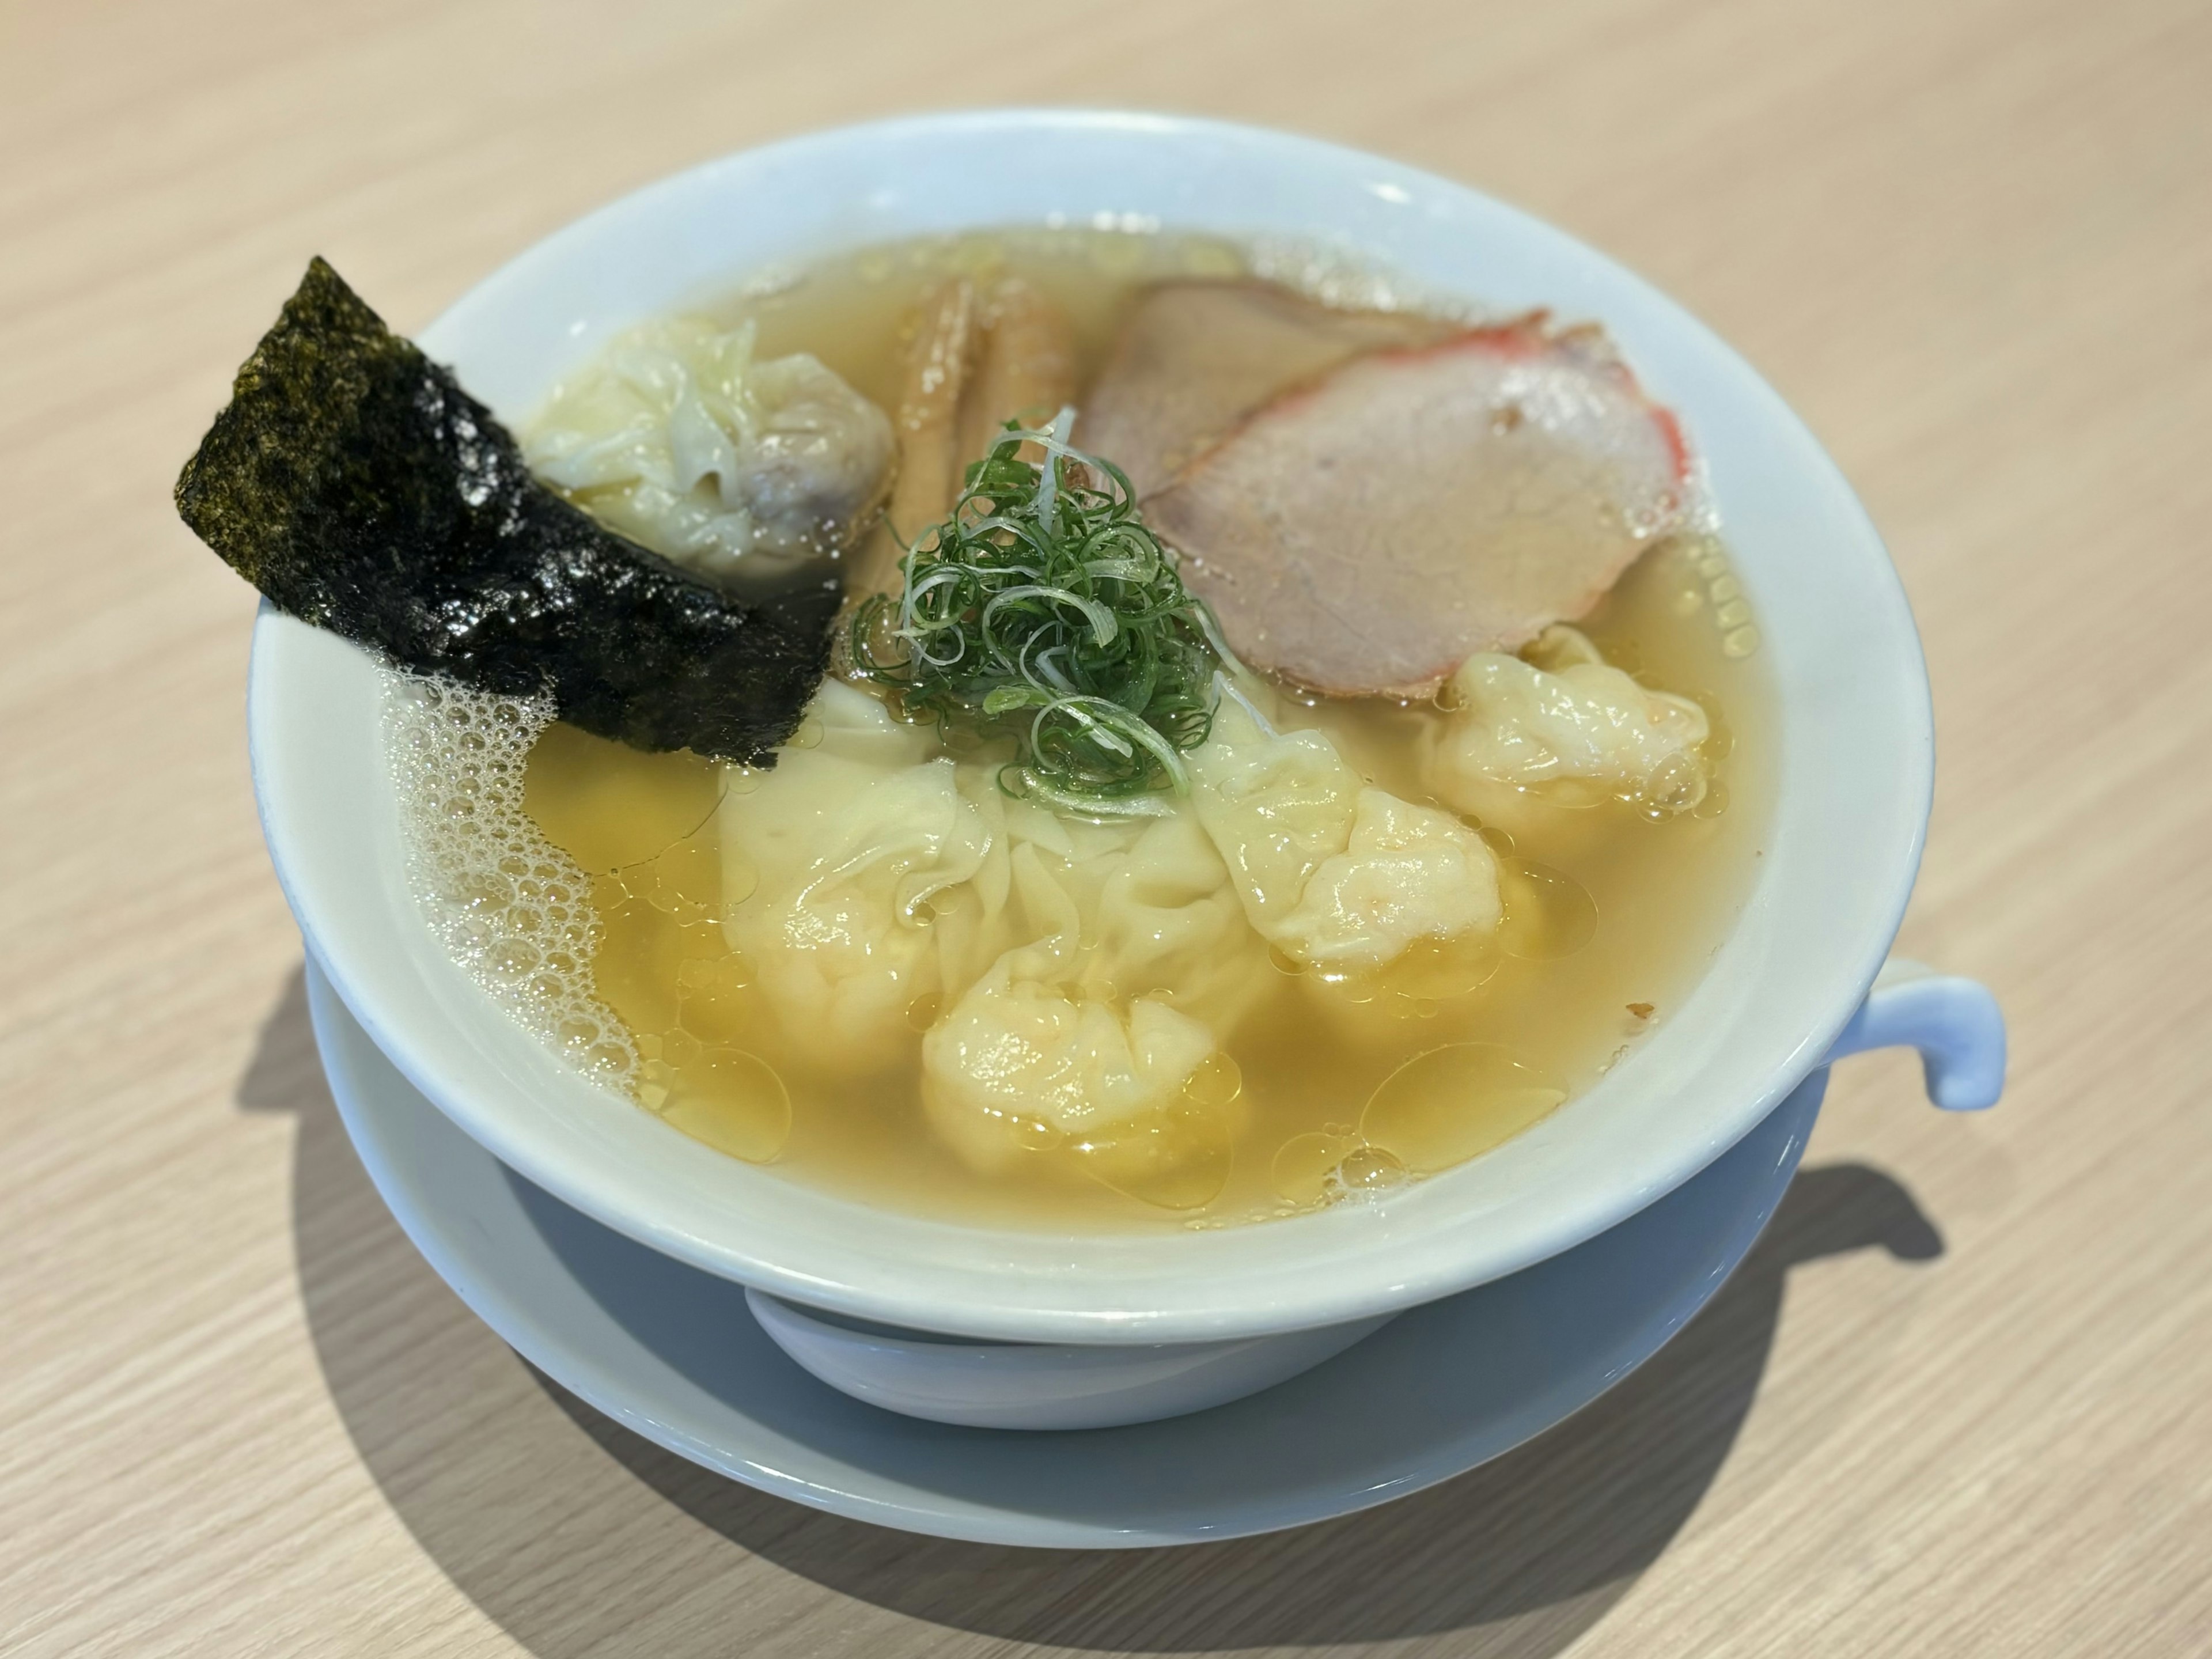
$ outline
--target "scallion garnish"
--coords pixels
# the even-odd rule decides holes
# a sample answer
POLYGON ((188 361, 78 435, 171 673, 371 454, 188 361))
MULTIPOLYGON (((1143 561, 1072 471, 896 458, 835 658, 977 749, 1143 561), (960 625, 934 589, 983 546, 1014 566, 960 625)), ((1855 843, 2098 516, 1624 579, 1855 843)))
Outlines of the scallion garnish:
POLYGON ((1016 741, 1016 757, 999 775, 1008 793, 1093 814, 1146 814, 1168 811, 1163 793, 1188 789, 1181 755, 1204 741, 1212 720, 1212 676, 1227 653, 1209 611, 1183 586, 1173 557, 1143 524, 1127 477, 1110 463, 1072 449, 1065 441, 1073 412, 1065 409, 1048 428, 1009 428, 967 472, 963 491, 946 521, 920 535, 902 559, 903 592, 870 597, 851 617, 849 641, 854 672, 892 691, 909 718, 933 719, 943 732, 1016 741))

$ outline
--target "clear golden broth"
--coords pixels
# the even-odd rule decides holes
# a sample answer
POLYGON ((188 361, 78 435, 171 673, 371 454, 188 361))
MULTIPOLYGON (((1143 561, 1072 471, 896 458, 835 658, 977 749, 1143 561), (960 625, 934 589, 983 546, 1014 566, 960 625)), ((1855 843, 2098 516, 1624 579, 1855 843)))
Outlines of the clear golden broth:
MULTIPOLYGON (((1545 811, 1517 840, 1492 826, 1508 909, 1499 950, 1458 962, 1418 951, 1376 986, 1332 987, 1285 971, 1189 1091, 1231 1125, 1227 1143, 1166 1182, 1126 1181, 1157 1203, 1106 1185, 1067 1156, 1039 1156, 996 1176, 971 1170, 927 1127, 920 1103, 920 1036, 939 1012, 932 997, 916 1001, 910 1064, 859 1085, 810 1081, 803 1033, 781 1031, 718 925, 725 895, 714 818, 726 771, 691 754, 645 755, 556 724, 541 737, 529 763, 525 803, 541 829, 590 872, 603 936, 594 969, 599 991, 640 1039, 640 1102, 711 1146, 869 1202, 949 1218, 1034 1229, 1204 1225, 1291 1213, 1346 1188, 1394 1182, 1480 1154, 1587 1087, 1684 1000, 1733 923, 1755 872, 1771 792, 1770 691, 1723 548, 1696 537, 1655 549, 1582 625, 1607 656, 1653 686, 1697 697, 1714 717, 1714 786, 1697 811, 1656 821, 1619 802, 1545 811)), ((901 323, 920 293, 951 271, 1019 273, 1067 308, 1091 373, 1134 287, 1170 274, 1235 274, 1242 256, 1219 240, 1083 231, 967 236, 867 251, 721 307, 722 319, 756 319, 763 356, 808 349, 880 404, 896 399, 901 323)), ((1415 734, 1437 711, 1371 701, 1286 706, 1293 724, 1322 728, 1369 780, 1409 799, 1429 800, 1418 776, 1415 734)))

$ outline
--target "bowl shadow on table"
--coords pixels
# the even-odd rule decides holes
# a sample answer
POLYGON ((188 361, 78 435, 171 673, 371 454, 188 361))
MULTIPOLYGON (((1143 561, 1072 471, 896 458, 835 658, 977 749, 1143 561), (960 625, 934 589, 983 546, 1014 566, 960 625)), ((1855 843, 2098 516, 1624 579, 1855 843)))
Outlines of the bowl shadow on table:
MULTIPOLYGON (((632 1651, 726 1653, 739 1617, 799 1613, 805 1586, 767 1587, 776 1569, 895 1615, 1000 1638, 1109 1651, 1307 1647, 1455 1632, 1455 1654, 1534 1659, 1559 1652, 1606 1613, 1688 1519, 1728 1456, 1765 1367, 1789 1269, 1805 1261, 1874 1247, 1909 1262, 1940 1255, 1941 1237, 1902 1185, 1875 1169, 1844 1163, 1802 1170, 1758 1245, 1704 1311, 1650 1363, 1574 1418, 1479 1469, 1375 1510, 1268 1537, 1160 1551, 1032 1551, 920 1538, 818 1513, 723 1480, 622 1428, 521 1362, 446 1290, 392 1220, 356 1159, 324 1085, 296 974, 268 1021, 237 1096, 241 1108, 297 1115, 294 1215, 301 1294, 320 1364, 348 1431, 395 1512, 454 1585, 538 1659, 632 1651), (681 1628, 662 1628, 677 1582, 689 1607, 681 1628)), ((849 1614, 824 1620, 866 1652, 888 1632, 858 1628, 849 1614)))

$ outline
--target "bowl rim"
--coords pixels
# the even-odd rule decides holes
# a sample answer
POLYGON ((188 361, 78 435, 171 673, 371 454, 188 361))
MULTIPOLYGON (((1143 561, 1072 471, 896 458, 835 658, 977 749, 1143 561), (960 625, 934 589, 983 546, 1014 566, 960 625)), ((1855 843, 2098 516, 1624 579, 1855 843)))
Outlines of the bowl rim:
POLYGON ((1580 1243, 1665 1194, 1729 1147, 1814 1068, 1864 995, 1894 936, 1916 875, 1933 790, 1933 729, 1924 665, 1901 584, 1865 511, 1804 424, 1742 359, 1677 304, 1594 249, 1462 184, 1322 141, 1218 121, 1109 111, 1007 109, 906 117, 817 132, 726 156, 652 183, 556 231, 483 280, 417 338, 496 408, 515 405, 551 374, 526 354, 562 337, 576 353, 641 311, 590 296, 635 276, 646 244, 669 258, 656 310, 720 270, 725 292, 747 271, 712 263, 717 242, 687 214, 732 194, 787 214, 804 196, 884 176, 925 179, 828 204, 808 222, 821 251, 865 245, 854 225, 916 214, 976 228, 1036 221, 1024 212, 959 217, 956 205, 993 167, 1072 171, 1071 201, 1102 156, 1146 173, 1156 223, 1179 201, 1202 200, 1208 167, 1281 213, 1310 210, 1309 194, 1348 204, 1324 234, 1360 246, 1371 204, 1442 225, 1439 246, 1478 246, 1531 282, 1612 297, 1603 319, 1660 398, 1683 408, 1696 444, 1700 397, 1733 411, 1728 467, 1699 445, 1739 555, 1729 486, 1832 554, 1742 572, 1766 623, 1778 598, 1811 616, 1841 604, 1845 619, 1802 625, 1820 673, 1778 687, 1778 734, 1817 705, 1820 765, 1779 756, 1776 817, 1796 787, 1856 827, 1808 843, 1829 860, 1769 859, 1742 919, 1679 1016, 1590 1091, 1507 1147, 1376 1206, 1201 1233, 1060 1235, 958 1226, 861 1206, 713 1153, 565 1067, 446 958, 410 896, 359 872, 392 872, 398 825, 367 821, 388 767, 363 696, 387 672, 361 650, 264 606, 254 629, 247 716, 256 797, 277 875, 310 951, 381 1051, 468 1133, 528 1179, 622 1233, 712 1273, 847 1316, 986 1339, 1073 1342, 1200 1341, 1305 1328, 1412 1306, 1513 1272, 1580 1243), (1603 1121, 1630 1131, 1626 1151, 1555 1127, 1601 1093, 1617 1107, 1638 1081, 1666 1109, 1603 1121), (1758 1021, 1784 981, 1792 989, 1780 1030, 1758 1021), (1692 1098, 1688 1084, 1717 1074, 1722 1103, 1692 1098), (1811 943, 1775 931, 1808 919, 1822 923, 1811 943), (562 293, 577 301, 566 331, 553 328, 562 293), (1825 630, 1847 628, 1852 650, 1829 649, 1825 630), (1840 756, 1847 778, 1818 776, 1840 756))

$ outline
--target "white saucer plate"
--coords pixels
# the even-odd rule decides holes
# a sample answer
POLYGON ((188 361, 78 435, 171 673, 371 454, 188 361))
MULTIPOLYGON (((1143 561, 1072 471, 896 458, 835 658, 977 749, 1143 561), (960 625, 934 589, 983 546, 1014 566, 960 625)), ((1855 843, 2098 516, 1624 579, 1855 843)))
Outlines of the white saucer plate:
POLYGON ((306 977, 313 1028, 338 1110, 374 1182, 412 1242, 465 1303, 527 1361, 600 1412, 666 1449, 758 1489, 849 1518, 967 1541, 1066 1548, 1133 1547, 1238 1537, 1325 1520, 1415 1492, 1495 1458, 1579 1410, 1650 1357, 1708 1301, 1756 1240, 1790 1183, 1820 1108, 1828 1073, 1818 1069, 1736 1146, 1680 1188, 1583 1246, 1503 1279, 1410 1311, 1334 1359, 1265 1393, 1188 1417, 1104 1431, 1024 1433, 954 1427, 898 1416, 846 1398, 808 1375, 771 1343, 748 1310, 744 1286, 678 1262, 592 1221, 513 1174, 413 1088, 369 1040, 311 958, 306 977))

